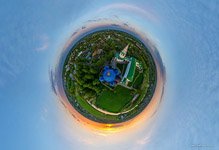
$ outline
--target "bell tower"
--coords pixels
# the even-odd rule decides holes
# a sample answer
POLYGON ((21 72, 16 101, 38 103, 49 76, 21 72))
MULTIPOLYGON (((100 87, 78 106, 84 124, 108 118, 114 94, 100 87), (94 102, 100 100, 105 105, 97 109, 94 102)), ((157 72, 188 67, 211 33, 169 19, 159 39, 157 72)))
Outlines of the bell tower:
POLYGON ((119 57, 122 59, 124 59, 126 56, 128 50, 129 44, 120 52, 119 57))

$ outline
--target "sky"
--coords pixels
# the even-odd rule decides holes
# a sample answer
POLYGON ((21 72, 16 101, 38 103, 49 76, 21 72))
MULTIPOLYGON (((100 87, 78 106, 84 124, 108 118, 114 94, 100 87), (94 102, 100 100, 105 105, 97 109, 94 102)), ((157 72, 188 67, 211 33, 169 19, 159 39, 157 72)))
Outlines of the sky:
POLYGON ((219 150, 219 68, 219 2, 215 0, 196 0, 192 1, 180 0, 145 0, 128 0, 124 1, 110 0, 99 1, 95 0, 41 0, 37 1, 31 0, 10 1, 0 0, 0 99, 0 149, 9 150, 47 150, 76 149, 85 150, 89 149, 141 150, 167 150, 171 149, 184 150, 219 150), (150 39, 156 47, 162 59, 166 72, 166 81, 163 96, 160 104, 155 114, 149 119, 142 121, 129 129, 125 129, 118 132, 104 133, 89 128, 76 121, 61 103, 59 99, 52 89, 50 77, 50 70, 56 67, 59 56, 74 32, 80 31, 81 27, 93 23, 103 24, 107 22, 126 23, 130 27, 139 31, 150 39))

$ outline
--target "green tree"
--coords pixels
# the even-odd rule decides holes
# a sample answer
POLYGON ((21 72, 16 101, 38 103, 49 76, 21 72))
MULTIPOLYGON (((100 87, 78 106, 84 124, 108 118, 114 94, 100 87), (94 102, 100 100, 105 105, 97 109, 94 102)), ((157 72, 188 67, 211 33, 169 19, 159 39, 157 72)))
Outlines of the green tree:
POLYGON ((101 82, 97 79, 96 79, 91 83, 94 85, 99 85, 100 83, 101 82))
POLYGON ((90 74, 86 74, 84 77, 86 79, 90 79, 88 80, 94 79, 94 76, 90 74))
POLYGON ((96 74, 98 73, 98 70, 92 67, 91 67, 89 71, 91 72, 89 73, 96 74))

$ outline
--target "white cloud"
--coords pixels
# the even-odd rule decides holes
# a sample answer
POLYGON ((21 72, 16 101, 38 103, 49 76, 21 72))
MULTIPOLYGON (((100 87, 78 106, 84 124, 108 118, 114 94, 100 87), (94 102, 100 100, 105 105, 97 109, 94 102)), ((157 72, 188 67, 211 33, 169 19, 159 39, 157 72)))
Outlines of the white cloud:
POLYGON ((158 18, 157 17, 148 7, 146 12, 146 10, 142 8, 132 4, 122 3, 117 3, 115 4, 108 5, 104 7, 103 7, 96 12, 100 13, 104 11, 107 11, 113 9, 119 9, 130 11, 134 13, 136 13, 142 15, 148 19, 152 21, 157 21, 158 18))
POLYGON ((148 136, 146 136, 142 138, 137 140, 136 143, 138 145, 144 145, 150 141, 150 137, 148 136))
POLYGON ((37 51, 43 51, 48 49, 49 45, 49 37, 45 34, 44 34, 40 35, 40 36, 36 38, 36 40, 38 44, 36 48, 34 49, 37 51))
POLYGON ((41 115, 41 120, 46 121, 46 120, 48 116, 48 110, 45 106, 42 110, 41 115))

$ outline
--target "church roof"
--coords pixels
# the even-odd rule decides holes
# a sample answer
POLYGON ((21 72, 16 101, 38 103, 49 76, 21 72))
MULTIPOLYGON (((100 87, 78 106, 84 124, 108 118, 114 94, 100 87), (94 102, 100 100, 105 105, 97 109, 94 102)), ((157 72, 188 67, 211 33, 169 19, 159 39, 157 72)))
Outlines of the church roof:
POLYGON ((115 81, 116 81, 117 76, 119 75, 119 71, 116 69, 114 69, 109 66, 105 66, 102 72, 102 74, 99 79, 101 82, 107 82, 111 85, 113 86, 115 81))
POLYGON ((127 78, 129 81, 133 81, 136 67, 136 60, 133 56, 131 60, 131 65, 128 73, 127 78))
POLYGON ((116 76, 116 74, 113 69, 106 69, 108 70, 104 70, 103 75, 104 80, 107 82, 113 82, 115 80, 116 76))
POLYGON ((131 56, 130 61, 127 66, 126 69, 123 79, 124 80, 128 79, 131 83, 132 82, 134 78, 135 71, 136 67, 136 60, 133 56, 132 58, 131 56))

